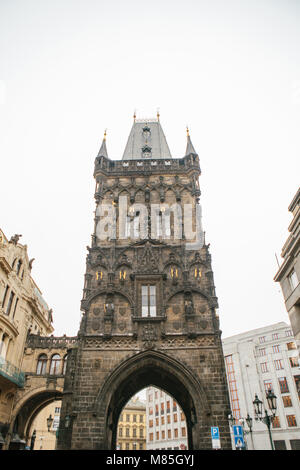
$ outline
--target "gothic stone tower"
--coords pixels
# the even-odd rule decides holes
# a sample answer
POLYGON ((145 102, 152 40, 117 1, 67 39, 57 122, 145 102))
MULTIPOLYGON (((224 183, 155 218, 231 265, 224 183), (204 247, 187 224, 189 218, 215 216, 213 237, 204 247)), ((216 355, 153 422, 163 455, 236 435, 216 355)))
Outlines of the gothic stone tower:
POLYGON ((196 226, 194 215, 200 198, 199 182, 200 170, 199 159, 188 133, 186 154, 182 159, 172 157, 158 117, 151 120, 135 120, 121 161, 108 159, 105 136, 95 163, 96 199, 95 227, 91 245, 88 250, 82 308, 83 314, 78 337, 78 346, 70 350, 64 389, 58 445, 58 449, 115 449, 117 425, 120 412, 132 395, 147 386, 156 386, 173 396, 185 413, 187 424, 189 449, 212 449, 210 427, 219 425, 222 449, 231 449, 231 443, 227 417, 230 410, 218 317, 216 313, 217 306, 209 246, 205 244, 196 249, 187 244, 192 240, 184 229, 182 236, 175 238, 175 224, 184 225, 183 218, 176 221, 175 212, 167 209, 175 204, 179 212, 190 205, 193 215, 193 231, 196 226), (105 240, 98 231, 101 213, 98 209, 102 205, 116 213, 116 229, 105 240), (125 201, 129 208, 123 236, 118 223, 121 216, 121 201, 125 201), (149 229, 147 236, 139 231, 139 218, 144 207, 149 211, 145 229, 149 229), (159 209, 152 217, 150 208, 156 204, 159 209))

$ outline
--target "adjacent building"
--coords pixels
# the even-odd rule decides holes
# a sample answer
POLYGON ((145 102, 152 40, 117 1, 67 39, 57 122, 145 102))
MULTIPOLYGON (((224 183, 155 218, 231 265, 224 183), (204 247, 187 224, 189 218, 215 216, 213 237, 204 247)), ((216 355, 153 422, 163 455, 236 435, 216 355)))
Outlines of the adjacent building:
POLYGON ((280 283, 284 298, 285 304, 289 317, 294 336, 299 350, 300 352, 300 188, 299 188, 292 201, 288 209, 292 213, 293 218, 288 228, 290 234, 282 249, 281 255, 284 259, 284 260, 275 277, 275 281, 280 283))
POLYGON ((124 408, 120 416, 117 432, 117 441, 116 450, 146 450, 146 406, 145 401, 136 396, 135 395, 127 404, 124 408))
MULTIPOLYGON (((283 321, 266 327, 253 330, 223 339, 223 347, 232 414, 236 420, 236 424, 240 424, 249 414, 253 419, 253 428, 252 433, 247 434, 247 446, 249 450, 254 449, 258 450, 271 449, 267 426, 259 421, 255 421, 253 402, 256 393, 263 402, 267 410, 266 393, 271 388, 277 397, 277 412, 272 424, 271 430, 275 449, 300 449, 300 379, 299 356, 294 336, 290 326, 283 321)), ((244 429, 248 430, 247 424, 244 429)))
POLYGON ((146 411, 147 433, 147 450, 159 449, 162 450, 181 450, 188 449, 187 432, 187 427, 184 413, 175 400, 163 391, 153 387, 149 387, 146 392, 146 411))
MULTIPOLYGON (((19 243, 20 235, 14 235, 9 241, 2 230, 0 231, 0 449, 4 443, 4 438, 7 432, 16 393, 17 389, 23 387, 25 379, 25 375, 21 368, 27 334, 33 333, 45 336, 53 333, 52 320, 52 313, 42 296, 41 292, 31 276, 33 259, 28 259, 27 246, 19 243)), ((11 439, 12 445, 20 438, 16 435, 11 439)))
POLYGON ((34 420, 31 427, 32 429, 32 433, 34 436, 34 440, 32 443, 33 450, 56 450, 56 443, 57 433, 59 426, 61 403, 61 401, 57 400, 46 406, 40 411, 34 420), (47 420, 51 418, 49 430, 47 420))

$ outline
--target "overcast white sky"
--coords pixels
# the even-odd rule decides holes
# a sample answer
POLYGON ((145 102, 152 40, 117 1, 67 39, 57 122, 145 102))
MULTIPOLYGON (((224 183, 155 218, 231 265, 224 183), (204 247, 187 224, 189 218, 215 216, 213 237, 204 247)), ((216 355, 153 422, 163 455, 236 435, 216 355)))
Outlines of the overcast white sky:
POLYGON ((288 319, 280 287, 272 281, 277 269, 275 252, 279 255, 288 234, 287 230, 291 217, 287 208, 299 185, 300 119, 300 3, 296 0, 206 0, 103 1, 99 0, 2 0, 0 4, 0 159, 0 226, 8 237, 16 233, 23 234, 21 242, 28 244, 29 256, 35 259, 32 274, 54 312, 55 334, 75 335, 79 327, 86 250, 93 229, 94 193, 93 164, 102 140, 104 128, 108 128, 107 145, 110 158, 121 159, 132 124, 133 111, 137 108, 137 117, 154 117, 159 106, 162 124, 173 157, 183 157, 186 143, 185 126, 189 124, 192 141, 200 156, 203 223, 211 250, 223 337, 288 319))

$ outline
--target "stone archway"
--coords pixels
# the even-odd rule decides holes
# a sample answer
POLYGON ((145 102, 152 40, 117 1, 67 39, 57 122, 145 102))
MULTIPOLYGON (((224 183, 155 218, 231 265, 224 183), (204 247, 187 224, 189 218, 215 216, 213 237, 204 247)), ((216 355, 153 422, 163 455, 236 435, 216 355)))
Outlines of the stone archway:
POLYGON ((52 389, 41 388, 33 391, 22 398, 15 406, 13 415, 10 424, 7 441, 5 447, 9 448, 11 436, 16 431, 20 438, 28 442, 31 435, 29 435, 31 426, 35 418, 44 407, 57 400, 62 400, 62 394, 63 390, 62 388, 52 389))
POLYGON ((117 428, 119 416, 123 408, 130 398, 140 390, 148 386, 158 387, 174 397, 185 414, 187 424, 189 449, 203 449, 211 448, 209 427, 211 411, 204 389, 198 380, 190 373, 188 369, 176 360, 165 354, 153 350, 149 350, 138 354, 123 362, 108 378, 99 392, 95 404, 95 414, 100 422, 104 423, 102 436, 100 437, 99 448, 104 449, 114 449, 116 444, 117 428))

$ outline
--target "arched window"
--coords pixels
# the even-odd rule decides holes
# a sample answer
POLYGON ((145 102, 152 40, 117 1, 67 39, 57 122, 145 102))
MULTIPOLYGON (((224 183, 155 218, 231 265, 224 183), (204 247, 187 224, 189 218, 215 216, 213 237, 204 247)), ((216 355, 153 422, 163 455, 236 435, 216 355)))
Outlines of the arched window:
POLYGON ((37 365, 37 369, 36 373, 39 375, 44 375, 46 372, 47 362, 47 358, 46 354, 41 354, 38 359, 37 365))
POLYGON ((64 376, 66 372, 67 363, 67 359, 68 357, 66 354, 63 359, 63 368, 62 372, 64 376))
POLYGON ((58 354, 54 354, 51 359, 50 372, 51 375, 58 375, 60 372, 60 365, 61 359, 59 355, 58 354))

